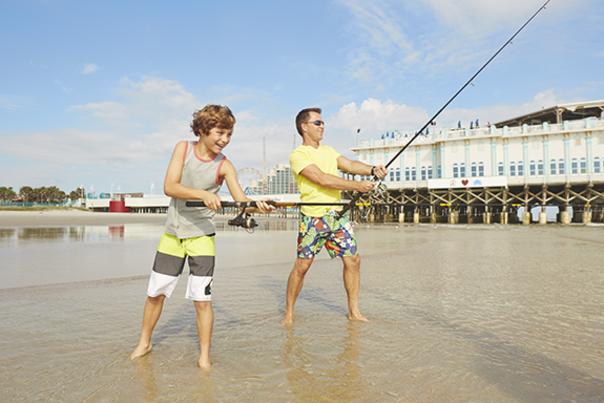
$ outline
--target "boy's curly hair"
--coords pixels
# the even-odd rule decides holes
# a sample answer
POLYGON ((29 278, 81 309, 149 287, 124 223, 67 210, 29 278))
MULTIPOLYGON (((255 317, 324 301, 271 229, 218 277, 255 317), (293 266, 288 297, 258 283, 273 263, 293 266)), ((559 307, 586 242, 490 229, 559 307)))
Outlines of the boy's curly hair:
POLYGON ((212 128, 231 129, 234 127, 236 120, 231 110, 227 106, 219 105, 213 105, 209 104, 193 113, 193 119, 190 126, 195 136, 208 135, 212 128))

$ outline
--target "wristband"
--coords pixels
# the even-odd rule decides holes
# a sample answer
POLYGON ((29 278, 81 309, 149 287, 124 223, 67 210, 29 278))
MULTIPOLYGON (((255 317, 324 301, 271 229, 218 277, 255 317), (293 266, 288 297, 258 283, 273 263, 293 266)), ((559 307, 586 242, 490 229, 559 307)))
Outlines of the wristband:
POLYGON ((372 176, 376 176, 375 174, 376 166, 372 166, 371 168, 370 175, 372 176))

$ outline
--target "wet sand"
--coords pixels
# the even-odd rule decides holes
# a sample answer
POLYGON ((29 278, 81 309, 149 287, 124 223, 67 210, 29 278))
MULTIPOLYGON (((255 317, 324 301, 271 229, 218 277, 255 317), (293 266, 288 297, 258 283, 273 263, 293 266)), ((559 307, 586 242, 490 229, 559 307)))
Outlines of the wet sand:
POLYGON ((142 223, 163 224, 165 221, 165 214, 137 213, 108 213, 84 211, 74 210, 12 211, 0 211, 0 227, 23 226, 68 225, 101 225, 135 223, 142 223))
POLYGON ((321 255, 309 274, 298 303, 294 327, 288 331, 280 326, 287 275, 293 259, 295 230, 285 222, 253 234, 223 229, 217 236, 217 266, 213 288, 216 319, 212 354, 215 368, 207 375, 195 368, 198 351, 192 303, 184 299, 184 277, 166 306, 155 333, 153 353, 132 363, 127 358, 138 337, 148 270, 162 225, 128 223, 120 230, 75 227, 50 234, 17 228, 0 239, 0 262, 11 261, 14 269, 2 264, 0 275, 3 284, 10 279, 18 288, 1 288, 0 387, 5 401, 383 401, 461 401, 518 402, 565 401, 600 402, 604 394, 604 276, 603 265, 604 227, 441 226, 356 226, 363 260, 361 306, 371 323, 352 323, 347 320, 340 264, 321 255), (28 264, 37 259, 39 268, 28 264))

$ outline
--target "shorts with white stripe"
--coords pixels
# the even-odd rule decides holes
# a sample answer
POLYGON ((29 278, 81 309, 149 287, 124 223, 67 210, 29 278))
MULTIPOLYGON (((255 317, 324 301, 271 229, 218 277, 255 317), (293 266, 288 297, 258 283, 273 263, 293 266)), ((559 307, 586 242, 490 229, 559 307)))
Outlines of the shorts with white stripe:
POLYGON ((147 295, 153 297, 160 295, 170 297, 184 268, 185 260, 188 260, 190 272, 186 294, 186 298, 198 301, 210 301, 215 258, 215 244, 213 235, 181 239, 165 232, 160 239, 147 290, 147 295))

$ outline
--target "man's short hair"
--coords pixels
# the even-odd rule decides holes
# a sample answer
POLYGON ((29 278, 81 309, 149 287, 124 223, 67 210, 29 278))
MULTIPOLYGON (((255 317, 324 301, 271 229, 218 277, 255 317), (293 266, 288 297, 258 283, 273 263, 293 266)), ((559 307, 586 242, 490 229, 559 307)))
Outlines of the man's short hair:
POLYGON ((212 128, 231 129, 234 127, 236 120, 231 110, 227 106, 210 104, 193 113, 193 119, 190 126, 195 136, 208 135, 212 128))
POLYGON ((306 122, 309 118, 310 113, 313 112, 320 114, 322 113, 322 112, 321 108, 314 107, 312 108, 307 108, 300 111, 297 115, 295 121, 297 130, 300 136, 302 136, 302 129, 301 124, 306 122))

